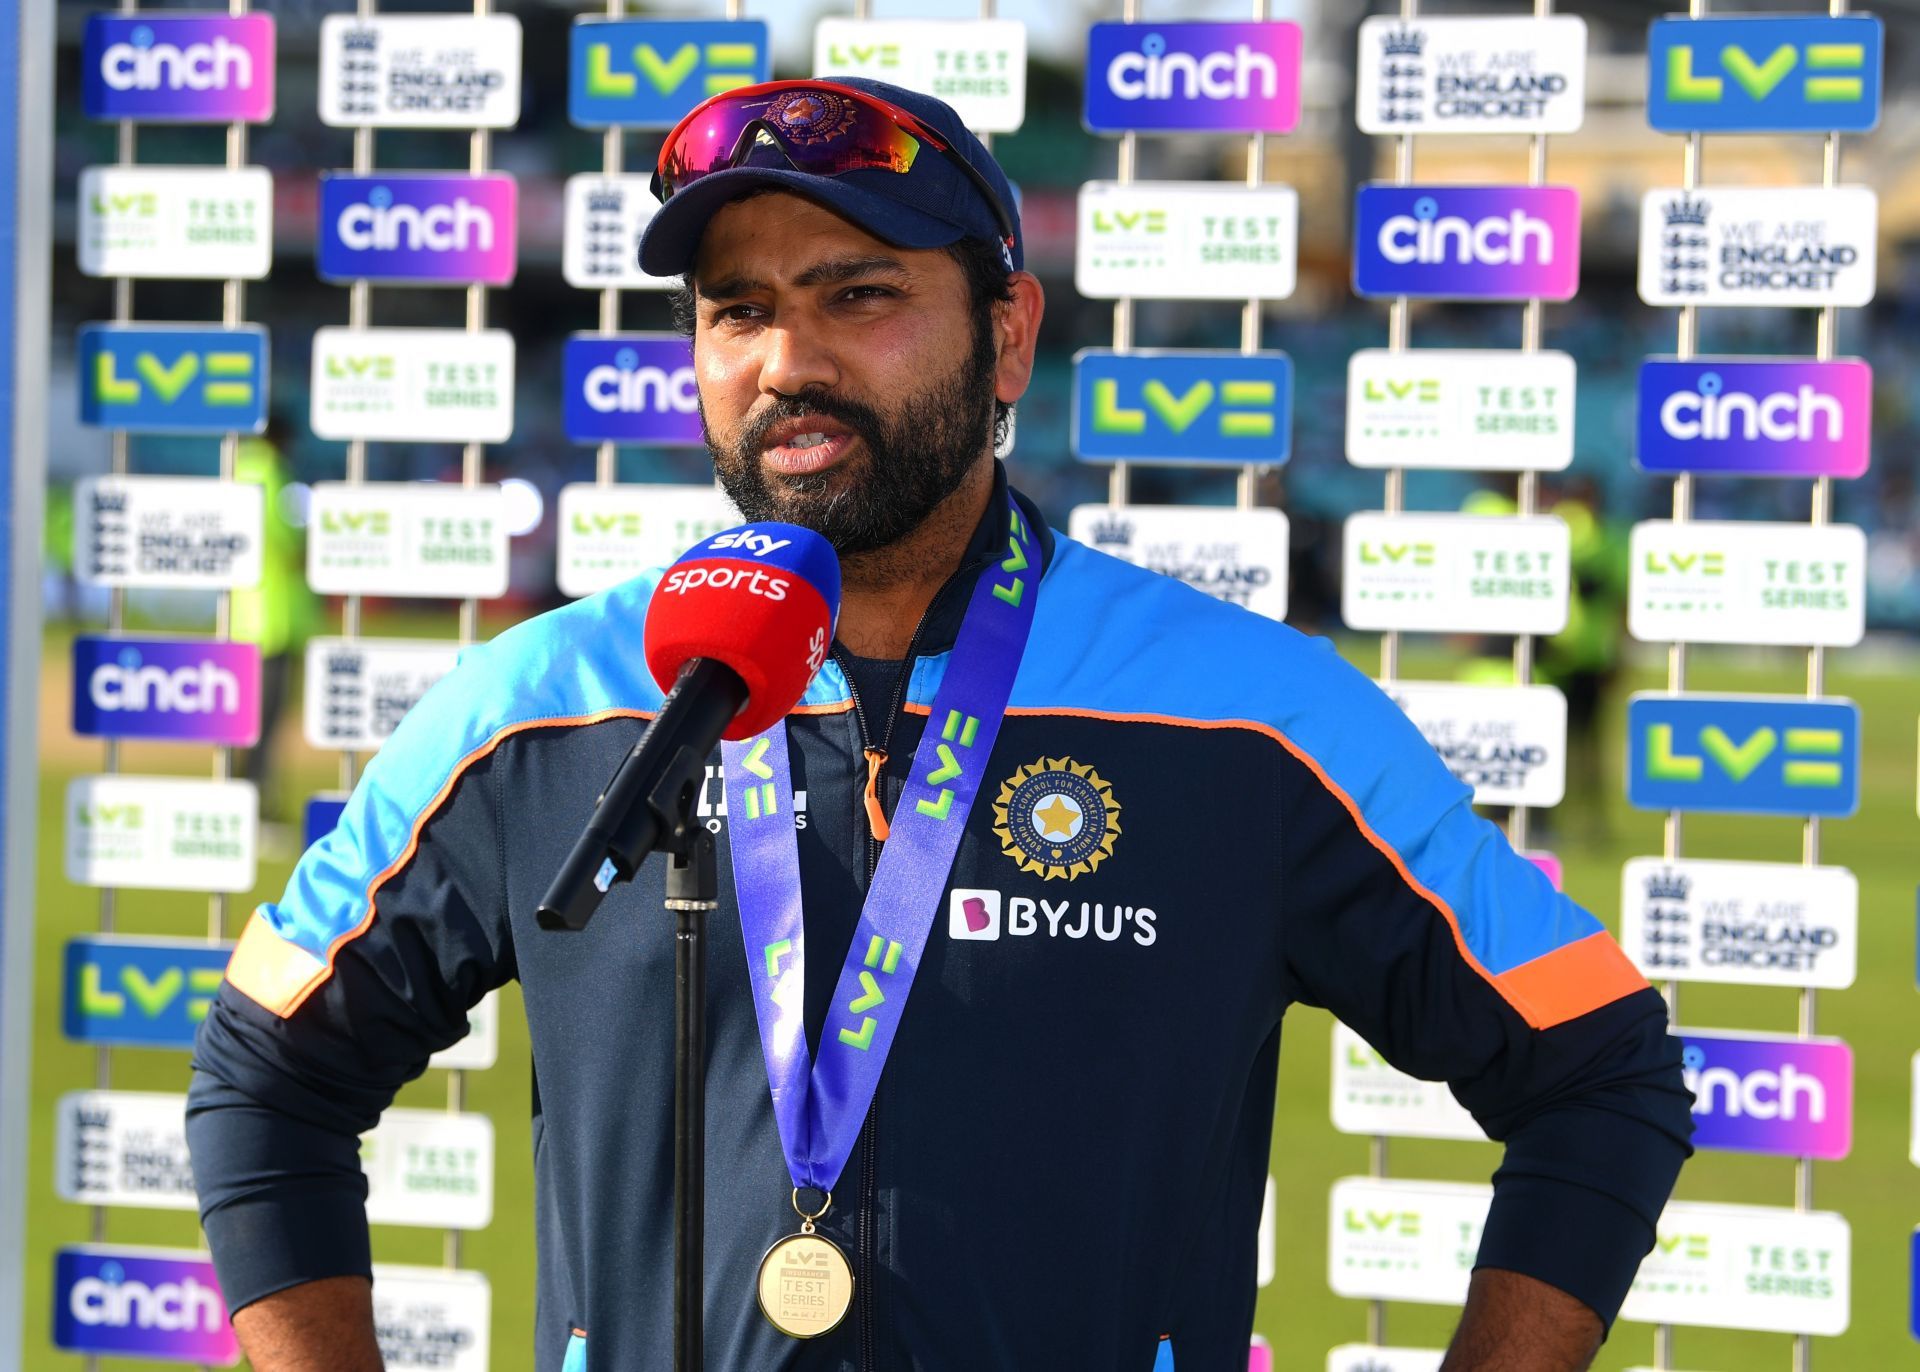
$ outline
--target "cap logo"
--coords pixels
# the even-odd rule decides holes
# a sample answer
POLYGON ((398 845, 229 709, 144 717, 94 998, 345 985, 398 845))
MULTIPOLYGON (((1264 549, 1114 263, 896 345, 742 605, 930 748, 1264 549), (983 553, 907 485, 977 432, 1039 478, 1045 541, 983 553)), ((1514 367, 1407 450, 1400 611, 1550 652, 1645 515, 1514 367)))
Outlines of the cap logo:
POLYGON ((854 101, 836 93, 819 90, 805 90, 792 93, 769 104, 764 119, 771 128, 797 145, 804 145, 829 142, 845 134, 856 123, 858 108, 854 101))

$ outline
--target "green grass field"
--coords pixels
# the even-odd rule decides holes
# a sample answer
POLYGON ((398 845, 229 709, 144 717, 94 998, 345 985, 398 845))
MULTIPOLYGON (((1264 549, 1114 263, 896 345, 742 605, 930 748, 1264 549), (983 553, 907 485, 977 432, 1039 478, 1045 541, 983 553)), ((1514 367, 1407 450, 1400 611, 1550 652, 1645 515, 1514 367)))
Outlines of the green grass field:
MULTIPOLYGON (((1910 1057, 1920 1045, 1920 1004, 1914 989, 1914 888, 1920 876, 1920 819, 1915 816, 1915 675, 1908 663, 1849 673, 1849 654, 1836 654, 1828 690, 1857 699, 1865 713, 1863 806, 1857 819, 1826 825, 1824 861, 1851 867, 1860 877, 1863 953, 1856 987, 1821 996, 1818 1028, 1851 1041, 1857 1056, 1855 1137, 1850 1158, 1816 1167, 1815 1203, 1844 1213, 1853 1225, 1853 1328, 1843 1337, 1814 1344, 1819 1367, 1854 1370, 1902 1367, 1920 1362, 1907 1332, 1908 1236, 1920 1218, 1920 1188, 1907 1157, 1910 1057)), ((89 1212, 53 1194, 53 1105, 59 1094, 94 1081, 94 1050, 64 1041, 59 1030, 61 949, 68 937, 98 928, 99 894, 64 880, 59 822, 68 778, 99 767, 100 747, 67 731, 67 639, 54 633, 47 642, 43 712, 31 1168, 26 1268, 30 1337, 21 1366, 33 1370, 77 1367, 80 1361, 49 1349, 52 1251, 91 1238, 89 1212)), ((1329 1347, 1364 1337, 1365 1306, 1331 1296, 1325 1282, 1326 1191, 1335 1177, 1366 1171, 1366 1140, 1338 1135, 1328 1122, 1328 1017, 1300 1009, 1289 1016, 1272 1153, 1279 1205, 1277 1280, 1260 1295, 1257 1329, 1273 1344, 1277 1368, 1317 1372, 1329 1347)), ((498 1067, 469 1077, 468 1107, 494 1116, 498 1140, 495 1223, 465 1239, 462 1265, 486 1271, 492 1282, 494 1367, 523 1368, 531 1341, 533 1273, 528 1053, 517 995, 508 988, 498 1067)), ((1561 854, 1569 892, 1611 924, 1617 920, 1619 869, 1627 857, 1659 853, 1660 816, 1628 810, 1620 793, 1622 694, 1610 704, 1605 775, 1569 778, 1570 802, 1552 813, 1534 842, 1561 854)), ((1679 1183, 1683 1198, 1787 1205, 1793 1196, 1790 1161, 1717 1154, 1697 1156, 1679 1183)), ((1796 1006, 1792 992, 1690 985, 1681 996, 1684 1024, 1791 1032, 1796 1006)), ((1687 823, 1688 855, 1794 861, 1801 852, 1797 822, 1702 816, 1687 823)), ((1676 1365, 1693 1369, 1788 1368, 1790 1339, 1682 1328, 1676 1336, 1676 1365)), ((1690 683, 1695 690, 1803 691, 1803 665, 1791 655, 1713 657, 1697 653, 1690 683)), ((1493 1145, 1407 1140, 1391 1145, 1394 1176, 1484 1181, 1498 1160, 1493 1145)), ((198 934, 208 926, 206 898, 139 891, 121 896, 117 928, 139 934, 198 934)), ((297 703, 288 709, 279 807, 285 815, 306 792, 335 783, 335 760, 300 743, 297 703)), ((110 1242, 198 1246, 197 1226, 190 1215, 122 1209, 109 1213, 105 1236, 110 1242)), ((121 1089, 184 1090, 185 1054, 116 1050, 111 1085, 121 1089)), ((1451 1310, 1395 1304, 1388 1319, 1390 1343, 1439 1347, 1452 1326, 1451 1310)), ((443 1252, 439 1232, 379 1228, 374 1251, 383 1262, 439 1263, 443 1252)), ((127 745, 125 771, 205 773, 205 749, 127 745)), ((1621 1323, 1597 1365, 1610 1372, 1653 1359, 1650 1328, 1621 1323)), ((256 901, 279 894, 294 855, 262 860, 258 889, 232 903, 230 931, 256 901)), ((433 1072, 402 1094, 401 1105, 444 1106, 445 1073, 433 1072)), ((1411 653, 1403 670, 1408 677, 1450 675, 1445 658, 1411 653)), ((436 633, 433 623, 370 623, 370 634, 436 633)), ((1665 680, 1652 668, 1633 674, 1629 688, 1658 688, 1665 680)), ((1355 657, 1371 669, 1374 648, 1362 641, 1355 657)), ((114 1360, 113 1368, 159 1366, 114 1360)))

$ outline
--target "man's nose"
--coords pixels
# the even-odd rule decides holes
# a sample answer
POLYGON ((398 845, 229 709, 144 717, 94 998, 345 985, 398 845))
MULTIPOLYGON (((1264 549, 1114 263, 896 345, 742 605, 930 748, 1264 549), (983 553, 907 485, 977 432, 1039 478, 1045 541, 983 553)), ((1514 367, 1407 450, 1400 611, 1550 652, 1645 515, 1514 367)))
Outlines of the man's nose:
POLYGON ((831 353, 811 330, 801 327, 777 325, 766 330, 759 384, 762 393, 793 396, 812 385, 830 388, 838 382, 838 370, 831 353))

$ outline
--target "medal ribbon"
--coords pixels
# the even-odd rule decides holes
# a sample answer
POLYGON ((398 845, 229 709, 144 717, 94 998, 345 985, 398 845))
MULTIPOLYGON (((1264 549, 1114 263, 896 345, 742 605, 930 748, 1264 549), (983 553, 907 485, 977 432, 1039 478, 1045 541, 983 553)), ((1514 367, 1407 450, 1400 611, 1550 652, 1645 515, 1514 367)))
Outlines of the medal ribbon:
POLYGON ((849 1159, 880 1079, 1012 689, 1033 621, 1040 567, 1032 534, 1016 506, 1011 508, 1007 557, 980 573, 850 944, 819 1039, 818 1061, 811 1061, 803 1028, 805 949, 797 830, 792 815, 792 778, 785 722, 749 740, 722 744, 734 877, 757 1019, 779 1135, 794 1185, 831 1191, 849 1159))

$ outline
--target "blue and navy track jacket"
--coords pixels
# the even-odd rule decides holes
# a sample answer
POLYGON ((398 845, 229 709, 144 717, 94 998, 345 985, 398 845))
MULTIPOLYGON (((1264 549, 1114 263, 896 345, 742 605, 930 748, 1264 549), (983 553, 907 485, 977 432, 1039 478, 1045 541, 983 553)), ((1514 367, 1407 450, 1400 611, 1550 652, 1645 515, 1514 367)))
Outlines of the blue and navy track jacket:
MULTIPOLYGON (((1505 1152, 1479 1262, 1552 1282, 1612 1320, 1689 1146, 1690 1107, 1663 1003, 1594 920, 1507 845, 1392 702, 1322 642, 1051 534, 1035 626, 878 1094, 822 1229, 855 1264, 855 1308, 832 1335, 797 1343, 765 1324, 753 1296, 758 1260, 794 1224, 732 897, 725 818, 716 812, 724 903, 711 922, 705 1293, 709 1367, 745 1370, 1150 1369, 1166 1335, 1180 1372, 1244 1368, 1255 1303, 1255 1254, 1284 1012, 1294 1002, 1328 1007, 1406 1072, 1446 1081, 1505 1152)), ((469 1006, 510 978, 523 985, 534 1067, 539 1372, 670 1366, 673 934, 658 861, 612 893, 584 933, 540 931, 534 909, 614 769, 662 702, 639 651, 652 576, 529 620, 474 651, 411 712, 367 769, 337 830, 304 855, 282 899, 254 913, 198 1040, 188 1122, 204 1226, 234 1308, 301 1281, 370 1270, 356 1139, 435 1051, 463 1035, 469 1006)), ((930 607, 895 695, 842 655, 830 660, 790 719, 807 935, 805 1025, 815 1044, 861 903, 975 576, 1007 521, 1009 493, 1002 477, 969 559, 930 607)), ((1300 1241, 1321 1242, 1318 1212, 1278 1217, 1300 1241)))

